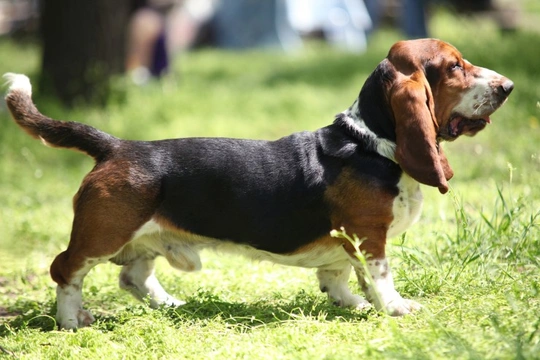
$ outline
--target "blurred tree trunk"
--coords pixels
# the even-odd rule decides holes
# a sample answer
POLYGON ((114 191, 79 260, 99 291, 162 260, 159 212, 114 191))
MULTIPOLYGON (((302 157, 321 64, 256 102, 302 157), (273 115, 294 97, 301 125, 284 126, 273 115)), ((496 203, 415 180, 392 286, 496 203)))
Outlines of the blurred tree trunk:
POLYGON ((130 12, 130 0, 43 0, 41 6, 41 32, 43 48, 40 88, 43 93, 50 93, 58 97, 67 105, 71 105, 75 103, 96 104, 100 105, 104 104, 110 92, 110 76, 124 72, 125 54, 127 28, 130 12))

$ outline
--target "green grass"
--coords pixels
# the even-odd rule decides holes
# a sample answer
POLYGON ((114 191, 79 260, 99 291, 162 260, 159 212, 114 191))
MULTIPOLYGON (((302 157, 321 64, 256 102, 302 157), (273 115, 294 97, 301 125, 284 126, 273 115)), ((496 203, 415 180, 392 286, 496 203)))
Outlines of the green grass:
MULTIPOLYGON (((438 13, 432 27, 434 35, 455 44, 471 62, 494 69, 512 78, 517 86, 507 104, 492 117, 494 123, 474 138, 465 138, 445 146, 455 173, 451 193, 441 196, 436 189, 424 187, 425 202, 422 220, 401 237, 392 239, 389 248, 398 292, 425 305, 421 313, 401 318, 332 307, 319 291, 313 270, 253 262, 239 257, 208 252, 203 254, 203 270, 189 275, 174 271, 164 262, 158 262, 157 273, 167 290, 189 303, 181 308, 152 310, 117 288, 118 267, 103 264, 90 272, 84 287, 85 306, 98 318, 94 325, 76 332, 55 331, 55 290, 47 269, 52 260, 67 244, 72 216, 71 199, 85 173, 92 168, 92 160, 78 153, 47 148, 26 136, 0 109, 0 358, 48 359, 75 358, 138 359, 142 358, 309 359, 409 358, 414 359, 527 359, 540 358, 540 184, 540 86, 539 35, 525 32, 500 35, 488 21, 457 20, 446 13, 438 13)), ((312 130, 332 122, 333 115, 351 105, 365 79, 400 35, 385 29, 374 35, 368 52, 361 56, 335 52, 321 44, 311 44, 304 52, 291 56, 262 52, 235 53, 213 50, 197 51, 176 59, 173 77, 139 88, 120 85, 118 95, 105 109, 87 108, 63 109, 41 93, 34 96, 41 111, 56 118, 82 121, 124 138, 143 139, 195 136, 224 136, 273 139, 300 130, 312 130)), ((2 41, 0 45, 0 73, 11 71, 38 74, 39 48, 2 41)), ((351 288, 358 288, 351 277, 351 288)))

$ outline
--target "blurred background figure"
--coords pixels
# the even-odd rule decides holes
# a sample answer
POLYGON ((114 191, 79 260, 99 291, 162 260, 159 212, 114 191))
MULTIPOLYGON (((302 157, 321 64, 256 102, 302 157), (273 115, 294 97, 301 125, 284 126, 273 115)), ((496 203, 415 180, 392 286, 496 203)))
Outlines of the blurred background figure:
POLYGON ((325 39, 331 44, 342 49, 354 52, 362 52, 366 49, 367 43, 367 33, 373 26, 370 16, 363 0, 287 0, 288 5, 289 19, 294 29, 304 36, 308 36, 314 34, 318 34, 325 39))
POLYGON ((289 51, 299 50, 302 46, 302 37, 318 34, 332 44, 346 50, 358 52, 365 50, 366 44, 366 32, 372 25, 369 15, 362 0, 220 0, 215 3, 215 13, 208 25, 209 31, 211 35, 208 39, 211 45, 224 48, 235 49, 262 48, 289 51))
POLYGON ((232 49, 267 48, 280 49, 287 51, 295 50, 301 47, 301 40, 297 33, 292 27, 287 16, 286 0, 220 0, 212 24, 212 28, 214 36, 214 46, 232 49))
POLYGON ((159 77, 167 73, 171 59, 177 52, 190 48, 194 44, 200 42, 204 35, 207 24, 214 15, 218 0, 131 0, 131 12, 127 35, 126 69, 135 84, 144 84, 152 77, 159 77))
POLYGON ((424 38, 428 37, 426 18, 426 4, 428 0, 402 0, 401 22, 401 26, 405 35, 410 39, 420 38, 424 38))
POLYGON ((376 29, 383 22, 389 22, 399 27, 408 39, 428 37, 426 13, 427 10, 428 0, 364 0, 369 14, 374 24, 373 29, 376 29))
POLYGON ((363 0, 177 0, 132 0, 132 5, 128 33, 126 68, 134 83, 143 84, 153 77, 158 77, 167 72, 170 59, 177 52, 201 45, 207 45, 230 49, 248 49, 252 48, 277 49, 288 52, 300 49, 302 45, 302 37, 317 34, 339 48, 355 52, 363 52, 367 45, 366 35, 372 24, 363 0))
POLYGON ((0 0, 0 35, 8 34, 13 35, 37 33, 39 26, 39 0, 19 0, 13 1, 0 0))
POLYGON ((166 37, 165 16, 174 2, 163 0, 132 0, 132 5, 130 20, 128 26, 128 34, 126 54, 126 68, 135 84, 143 84, 152 76, 158 77, 167 71, 169 63, 168 53, 166 47, 166 37))
POLYGON ((368 11, 374 24, 373 28, 375 29, 383 23, 390 24, 399 28, 406 37, 411 39, 427 37, 431 36, 428 28, 430 8, 437 6, 447 8, 458 14, 466 16, 484 16, 493 18, 502 32, 511 31, 517 28, 520 11, 520 2, 513 0, 364 0, 368 11))

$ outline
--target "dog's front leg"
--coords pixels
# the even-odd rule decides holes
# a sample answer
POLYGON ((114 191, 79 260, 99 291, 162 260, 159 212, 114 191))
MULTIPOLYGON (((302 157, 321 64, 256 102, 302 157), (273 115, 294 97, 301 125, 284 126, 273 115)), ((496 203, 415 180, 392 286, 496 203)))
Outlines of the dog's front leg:
POLYGON ((352 233, 364 235, 361 240, 355 238, 354 240, 346 236, 347 241, 343 243, 344 248, 350 256, 350 261, 354 269, 361 287, 368 301, 379 311, 383 311, 393 316, 401 316, 412 312, 421 308, 421 305, 411 300, 403 299, 399 293, 395 290, 393 278, 388 260, 385 253, 386 239, 386 230, 384 226, 365 226, 352 233))
POLYGON ((353 260, 353 265, 360 285, 365 294, 366 298, 372 303, 377 310, 384 311, 390 315, 395 316, 400 316, 408 314, 421 308, 421 305, 414 301, 405 299, 395 290, 393 278, 387 257, 376 258, 367 256, 369 257, 363 261, 358 259, 353 260))

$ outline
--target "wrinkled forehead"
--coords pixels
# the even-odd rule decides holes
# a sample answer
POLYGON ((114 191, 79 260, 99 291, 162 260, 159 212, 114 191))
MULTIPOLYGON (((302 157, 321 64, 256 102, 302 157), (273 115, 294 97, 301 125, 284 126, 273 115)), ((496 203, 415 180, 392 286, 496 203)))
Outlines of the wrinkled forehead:
POLYGON ((438 59, 453 61, 462 59, 462 55, 455 47, 448 43, 435 39, 419 39, 417 40, 400 41, 392 46, 387 57, 393 64, 404 69, 408 69, 412 71, 416 68, 429 62, 438 59))

